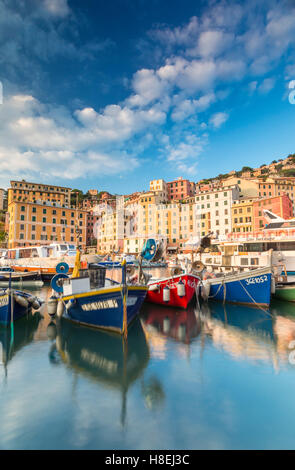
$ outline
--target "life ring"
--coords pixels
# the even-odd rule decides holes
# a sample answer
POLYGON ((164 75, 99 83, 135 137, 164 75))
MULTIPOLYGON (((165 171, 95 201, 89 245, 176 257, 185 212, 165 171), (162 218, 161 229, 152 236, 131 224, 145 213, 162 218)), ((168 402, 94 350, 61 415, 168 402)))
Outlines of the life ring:
POLYGON ((57 273, 51 280, 51 285, 52 289, 56 291, 58 293, 63 293, 63 286, 59 284, 58 280, 59 281, 61 279, 65 279, 69 277, 67 274, 61 273, 57 273))
POLYGON ((67 274, 69 271, 69 265, 65 262, 61 262, 58 264, 57 265, 55 269, 56 269, 56 273, 59 274, 67 274))
POLYGON ((153 239, 148 239, 145 243, 142 250, 141 255, 145 260, 150 261, 154 258, 157 250, 157 244, 155 240, 153 239))

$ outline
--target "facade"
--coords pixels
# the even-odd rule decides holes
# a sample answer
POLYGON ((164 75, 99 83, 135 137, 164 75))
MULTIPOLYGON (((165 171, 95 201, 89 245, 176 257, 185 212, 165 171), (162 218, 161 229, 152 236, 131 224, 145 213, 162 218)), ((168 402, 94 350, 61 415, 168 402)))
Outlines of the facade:
POLYGON ((77 211, 72 208, 60 206, 59 204, 48 202, 38 203, 18 201, 14 201, 9 204, 8 209, 9 226, 8 233, 8 248, 14 248, 18 246, 29 246, 41 244, 48 244, 54 242, 61 242, 76 243, 76 227, 80 229, 79 242, 83 248, 86 246, 86 234, 87 212, 82 210, 77 211))
POLYGON ((162 200, 162 202, 166 202, 168 197, 168 190, 167 183, 162 179, 157 179, 159 180, 154 180, 150 181, 150 190, 151 192, 155 192, 162 200))
POLYGON ((11 202, 34 202, 32 203, 41 202, 46 202, 57 203, 61 205, 70 206, 71 189, 65 187, 35 183, 31 183, 24 180, 20 181, 10 181, 11 186, 8 190, 8 207, 11 202))
POLYGON ((167 194, 168 200, 182 200, 188 197, 190 197, 194 196, 195 192, 195 183, 189 181, 180 177, 175 180, 167 183, 167 194))
POLYGON ((241 232, 242 233, 253 232, 254 227, 253 206, 253 202, 257 199, 246 199, 240 200, 233 201, 231 212, 232 224, 232 232, 237 233, 241 232))
POLYGON ((3 211, 4 209, 4 196, 5 192, 4 189, 0 188, 0 211, 3 211))
POLYGON ((239 186, 234 185, 210 191, 202 191, 197 194, 194 199, 196 204, 195 205, 196 223, 195 234, 202 237, 210 232, 214 233, 216 237, 224 237, 232 231, 232 224, 231 209, 234 202, 235 201, 239 200, 239 186))
POLYGON ((265 227, 266 222, 263 214, 263 210, 265 209, 269 210, 275 214, 285 219, 289 219, 293 217, 293 207, 292 202, 288 196, 285 194, 280 196, 272 196, 267 198, 263 198, 253 201, 253 231, 255 232, 260 230, 265 227))

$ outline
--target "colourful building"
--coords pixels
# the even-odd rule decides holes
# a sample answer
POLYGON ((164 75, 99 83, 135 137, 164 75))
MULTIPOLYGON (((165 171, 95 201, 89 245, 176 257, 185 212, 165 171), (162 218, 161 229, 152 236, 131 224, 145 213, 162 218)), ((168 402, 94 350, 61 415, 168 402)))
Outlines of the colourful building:
POLYGON ((195 192, 195 183, 189 181, 180 177, 175 180, 167 183, 167 194, 168 200, 182 200, 188 197, 190 197, 194 196, 195 192))
POLYGON ((83 248, 86 246, 86 234, 87 212, 82 210, 76 210, 72 208, 62 206, 57 203, 48 202, 38 203, 18 201, 12 201, 8 207, 8 221, 9 225, 8 232, 8 248, 14 248, 18 246, 29 246, 43 244, 48 244, 55 241, 60 242, 76 243, 76 229, 78 228, 80 232, 79 237, 79 242, 83 248))
POLYGON ((288 195, 284 194, 279 196, 272 196, 265 198, 263 198, 253 201, 253 231, 255 232, 261 230, 265 226, 266 222, 263 214, 263 210, 266 209, 283 218, 288 219, 293 217, 293 207, 292 202, 288 195))
POLYGON ((12 202, 29 202, 40 203, 46 202, 57 203, 61 205, 70 206, 71 189, 66 187, 50 185, 38 183, 31 183, 24 180, 20 181, 10 181, 11 186, 8 190, 8 205, 12 202))

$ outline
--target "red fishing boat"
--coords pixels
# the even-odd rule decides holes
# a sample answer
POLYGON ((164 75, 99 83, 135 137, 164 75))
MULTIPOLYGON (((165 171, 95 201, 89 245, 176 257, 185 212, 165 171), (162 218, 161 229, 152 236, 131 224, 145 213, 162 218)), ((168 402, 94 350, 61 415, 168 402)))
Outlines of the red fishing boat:
POLYGON ((187 308, 197 290, 200 279, 197 275, 187 273, 183 273, 171 277, 154 280, 152 278, 148 284, 148 291, 146 297, 146 301, 162 305, 173 307, 187 308))

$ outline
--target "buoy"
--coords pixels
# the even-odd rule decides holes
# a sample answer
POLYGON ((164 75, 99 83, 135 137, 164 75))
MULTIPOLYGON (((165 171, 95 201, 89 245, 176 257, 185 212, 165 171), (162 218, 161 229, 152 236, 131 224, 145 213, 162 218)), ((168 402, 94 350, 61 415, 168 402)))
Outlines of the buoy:
POLYGON ((165 334, 169 333, 170 327, 170 321, 169 317, 165 317, 163 321, 163 333, 165 334))
POLYGON ((25 308, 28 308, 29 303, 28 300, 21 296, 16 294, 14 294, 14 298, 17 303, 21 306, 25 308))
POLYGON ((272 276, 271 279, 271 293, 274 294, 275 294, 276 289, 276 285, 274 276, 272 276))
POLYGON ((206 281, 202 281, 201 295, 204 300, 208 300, 208 299, 210 292, 211 285, 210 282, 206 281))
POLYGON ((184 297, 185 295, 185 286, 184 282, 180 279, 180 280, 177 285, 177 293, 179 297, 184 297))
POLYGON ((63 315, 64 307, 63 302, 62 300, 58 300, 57 309, 57 316, 60 317, 63 315))
POLYGON ((163 289, 163 301, 165 302, 169 302, 170 300, 170 290, 168 286, 165 286, 163 289))
POLYGON ((38 299, 32 295, 27 299, 30 304, 33 308, 35 310, 39 310, 41 306, 41 304, 40 304, 38 299))
POLYGON ((52 341, 56 338, 57 334, 57 331, 56 326, 54 322, 50 322, 47 328, 47 335, 48 339, 52 341))
POLYGON ((58 300, 56 296, 52 295, 49 299, 47 303, 47 311, 50 316, 55 316, 57 312, 57 306, 58 300))

